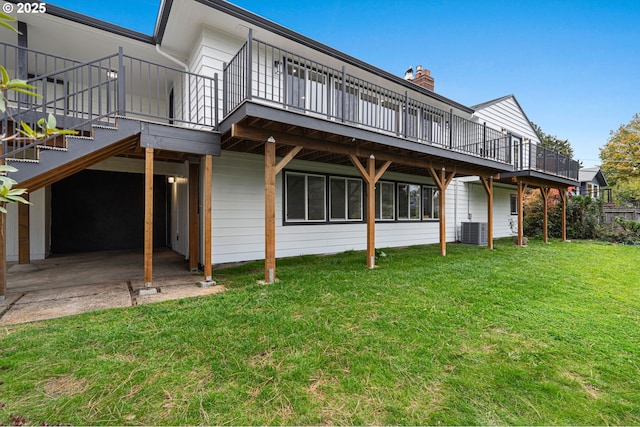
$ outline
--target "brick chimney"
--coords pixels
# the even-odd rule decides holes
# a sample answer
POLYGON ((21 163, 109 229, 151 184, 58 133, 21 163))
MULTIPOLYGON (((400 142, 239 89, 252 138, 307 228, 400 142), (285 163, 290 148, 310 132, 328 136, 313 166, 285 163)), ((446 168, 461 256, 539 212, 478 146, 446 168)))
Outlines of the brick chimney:
POLYGON ((434 78, 430 75, 430 70, 424 69, 419 64, 416 68, 416 73, 412 81, 413 83, 418 85, 431 91, 434 91, 434 78))

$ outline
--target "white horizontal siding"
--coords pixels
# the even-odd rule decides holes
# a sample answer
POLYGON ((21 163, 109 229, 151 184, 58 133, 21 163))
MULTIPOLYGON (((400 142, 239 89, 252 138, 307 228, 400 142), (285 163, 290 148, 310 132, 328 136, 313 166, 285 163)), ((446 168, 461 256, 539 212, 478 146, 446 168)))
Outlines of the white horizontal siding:
POLYGON ((192 72, 212 76, 205 71, 222 72, 223 63, 228 63, 239 50, 246 41, 246 39, 237 38, 213 28, 204 26, 198 41, 194 46, 189 62, 192 72))
MULTIPOLYGON (((458 181, 457 218, 458 233, 460 232, 461 222, 488 222, 487 195, 484 186, 476 176, 475 180, 472 178, 458 181)), ((517 193, 517 188, 494 184, 493 211, 493 234, 494 238, 506 237, 514 234, 517 230, 512 230, 511 221, 517 228, 517 215, 511 215, 510 210, 510 196, 517 193)), ((455 185, 453 181, 451 185, 455 185)))
POLYGON ((221 263, 248 260, 264 259, 264 157, 224 151, 221 157, 214 157, 213 162, 212 215, 212 254, 214 263, 221 263))
POLYGON ((525 138, 529 139, 536 144, 540 142, 538 136, 533 130, 526 117, 519 107, 514 98, 510 97, 483 108, 478 109, 475 114, 479 118, 480 122, 486 121, 488 126, 498 130, 505 129, 525 138))
POLYGON ((511 215, 510 210, 510 194, 517 194, 517 189, 515 188, 494 187, 494 207, 493 211, 494 221, 494 237, 497 238, 509 236, 513 235, 517 233, 517 215, 511 215), (515 228, 512 229, 511 222, 515 228))
MULTIPOLYGON (((221 157, 214 159, 213 176, 213 207, 212 230, 213 262, 220 263, 260 259, 264 258, 264 156, 224 151, 221 157)), ((283 173, 276 177, 276 257, 283 257, 310 254, 321 254, 366 249, 366 224, 362 222, 283 225, 283 173)), ((376 227, 376 247, 392 247, 439 242, 439 223, 435 221, 399 221, 395 222, 377 222, 376 227)), ((355 167, 334 165, 293 159, 287 166, 287 170, 343 176, 360 177, 355 167)), ((446 193, 447 241, 454 241, 456 223, 453 219, 455 208, 454 192, 450 188, 446 193)), ((432 184, 431 178, 387 172, 381 180, 422 184, 432 184)))
MULTIPOLYGON (((240 49, 246 40, 236 38, 227 34, 205 26, 202 30, 200 37, 192 52, 189 60, 189 64, 191 72, 214 78, 216 73, 218 76, 218 91, 217 95, 219 100, 223 100, 223 71, 224 63, 229 63, 233 57, 240 49)), ((219 102, 218 118, 222 118, 223 112, 223 103, 219 102)), ((206 104, 206 108, 210 107, 214 101, 207 97, 206 104)))
MULTIPOLYGON (((432 222, 408 222, 386 223, 380 223, 376 224, 376 247, 395 247, 425 244, 430 244, 439 242, 439 222, 434 221, 432 222)), ((453 241, 453 224, 447 229, 447 241, 453 241)))

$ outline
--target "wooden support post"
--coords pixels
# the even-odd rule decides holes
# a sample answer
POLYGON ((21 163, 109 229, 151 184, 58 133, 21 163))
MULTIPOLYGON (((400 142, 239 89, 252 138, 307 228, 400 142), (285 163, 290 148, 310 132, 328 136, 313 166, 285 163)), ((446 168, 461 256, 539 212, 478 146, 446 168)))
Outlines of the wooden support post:
POLYGON ((198 217, 199 195, 199 169, 197 164, 191 163, 189 166, 188 187, 189 211, 189 268, 192 272, 198 270, 199 252, 199 228, 198 217))
POLYGON ((152 283, 153 240, 153 193, 154 153, 153 148, 145 147, 145 180, 144 235, 144 282, 146 287, 150 287, 152 283))
POLYGON ((391 164, 391 161, 386 161, 376 173, 375 166, 375 157, 373 154, 369 156, 366 171, 357 156, 353 155, 349 155, 351 162, 359 171, 367 186, 367 265, 370 269, 375 267, 375 185, 391 164))
POLYGON ((375 157, 371 155, 367 162, 367 170, 368 174, 367 185, 367 265, 370 269, 375 267, 375 183, 375 157))
POLYGON ((541 187, 540 190, 543 201, 543 242, 548 244, 548 201, 550 190, 548 187, 541 187))
POLYGON ((481 177, 481 180, 485 189, 487 193, 487 211, 488 219, 487 242, 487 248, 492 251, 493 247, 493 180, 493 176, 488 177, 481 177))
POLYGON ((562 207, 562 241, 566 241, 567 239, 567 231, 566 233, 567 226, 566 222, 567 204, 567 189, 565 188, 561 188, 563 189, 559 189, 560 197, 561 195, 562 207))
POLYGON ((527 184, 519 180, 518 181, 518 190, 517 194, 518 210, 518 225, 517 246, 523 246, 523 218, 524 198, 524 194, 527 188, 527 184))
POLYGON ((204 267, 204 277, 206 282, 212 282, 212 171, 212 155, 204 155, 204 196, 203 205, 204 227, 204 255, 203 259, 204 267))
MULTIPOLYGON (((440 251, 440 256, 446 256, 446 209, 445 196, 446 186, 441 184, 440 183, 439 200, 439 229, 440 251)), ((441 180, 443 180, 445 176, 441 175, 441 180)), ((444 173, 444 170, 440 171, 444 173)), ((455 218, 454 221, 455 224, 455 218)))
POLYGON ((275 184, 276 174, 275 170, 276 164, 276 149, 275 142, 267 142, 265 145, 265 280, 266 283, 273 283, 275 280, 275 269, 276 265, 275 256, 276 249, 275 236, 275 184))
POLYGON ((445 193, 446 189, 457 172, 455 169, 451 172, 447 172, 444 167, 437 173, 433 167, 430 167, 429 170, 434 181, 439 190, 439 217, 440 255, 442 256, 446 256, 446 223, 445 200, 445 193))
POLYGON ((294 148, 276 164, 276 140, 270 136, 265 144, 265 277, 264 281, 267 283, 273 283, 276 279, 276 243, 275 210, 275 183, 277 174, 289 163, 302 148, 299 146, 294 148))
MULTIPOLYGON (((18 205, 18 242, 19 246, 18 251, 18 264, 22 265, 26 264, 30 264, 30 232, 29 205, 20 203, 18 205)), ((29 197, 28 193, 22 196, 28 201, 29 197)))

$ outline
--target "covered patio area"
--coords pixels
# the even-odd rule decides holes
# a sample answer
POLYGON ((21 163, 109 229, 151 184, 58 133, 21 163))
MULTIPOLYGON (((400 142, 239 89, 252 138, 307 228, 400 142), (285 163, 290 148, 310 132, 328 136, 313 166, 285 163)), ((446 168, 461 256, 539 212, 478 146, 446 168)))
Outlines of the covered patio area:
MULTIPOLYGON (((50 257, 44 260, 32 261, 37 270, 11 272, 7 274, 7 297, 5 301, 0 302, 0 325, 8 325, 66 316, 99 309, 130 306, 167 300, 206 295, 223 291, 223 286, 198 287, 197 283, 201 280, 201 273, 190 272, 188 262, 183 256, 168 249, 161 249, 154 252, 154 287, 146 287, 144 279, 144 254, 142 250, 135 250, 96 252, 50 257)), ((9 270, 16 263, 8 263, 9 270)))

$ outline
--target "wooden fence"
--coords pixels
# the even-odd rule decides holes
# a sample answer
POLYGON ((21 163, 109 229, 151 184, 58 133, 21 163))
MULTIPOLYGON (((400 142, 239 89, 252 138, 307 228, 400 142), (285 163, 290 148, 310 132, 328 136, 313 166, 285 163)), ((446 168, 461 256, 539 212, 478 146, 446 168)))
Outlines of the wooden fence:
POLYGON ((608 207, 604 207, 604 222, 609 223, 614 222, 614 217, 622 217, 629 220, 640 221, 640 209, 632 208, 608 207))

